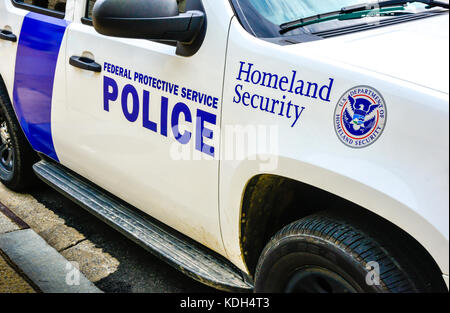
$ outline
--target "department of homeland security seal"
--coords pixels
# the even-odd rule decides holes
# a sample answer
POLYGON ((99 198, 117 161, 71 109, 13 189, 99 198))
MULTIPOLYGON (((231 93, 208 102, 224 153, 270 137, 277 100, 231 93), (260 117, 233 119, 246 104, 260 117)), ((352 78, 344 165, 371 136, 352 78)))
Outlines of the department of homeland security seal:
POLYGON ((361 148, 369 146, 377 140, 381 135, 385 126, 387 115, 387 111, 385 101, 379 92, 373 88, 366 86, 357 86, 347 91, 340 99, 336 107, 334 117, 334 121, 336 133, 340 140, 346 145, 353 148, 361 148))

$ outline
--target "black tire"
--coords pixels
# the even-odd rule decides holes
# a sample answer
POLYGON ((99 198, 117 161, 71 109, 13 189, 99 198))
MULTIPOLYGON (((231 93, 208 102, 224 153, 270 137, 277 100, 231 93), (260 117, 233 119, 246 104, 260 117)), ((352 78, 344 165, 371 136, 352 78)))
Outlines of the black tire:
POLYGON ((395 292, 411 293, 416 292, 446 292, 441 277, 430 274, 431 265, 417 256, 418 251, 411 251, 412 246, 408 247, 408 239, 394 234, 395 239, 375 220, 370 222, 338 216, 331 212, 324 212, 301 219, 285 227, 272 238, 263 251, 259 259, 255 275, 255 292, 343 293, 364 292, 376 293, 395 292), (366 231, 368 228, 375 231, 366 231))
POLYGON ((20 192, 25 190, 36 181, 36 177, 33 173, 32 166, 38 159, 37 155, 31 147, 24 134, 18 122, 11 103, 8 94, 4 85, 0 77, 0 155, 0 180, 5 186, 14 191, 20 192))

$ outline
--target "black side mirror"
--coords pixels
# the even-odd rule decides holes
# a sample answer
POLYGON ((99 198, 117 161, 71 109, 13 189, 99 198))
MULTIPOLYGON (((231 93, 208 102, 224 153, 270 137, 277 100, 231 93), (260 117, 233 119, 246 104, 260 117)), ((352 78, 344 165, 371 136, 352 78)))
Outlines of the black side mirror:
POLYGON ((202 11, 196 10, 188 11, 184 13, 179 13, 177 0, 98 0, 95 5, 93 11, 93 23, 94 27, 100 34, 117 37, 171 41, 175 41, 185 45, 189 45, 194 42, 197 36, 201 33, 205 20, 205 15, 202 11))

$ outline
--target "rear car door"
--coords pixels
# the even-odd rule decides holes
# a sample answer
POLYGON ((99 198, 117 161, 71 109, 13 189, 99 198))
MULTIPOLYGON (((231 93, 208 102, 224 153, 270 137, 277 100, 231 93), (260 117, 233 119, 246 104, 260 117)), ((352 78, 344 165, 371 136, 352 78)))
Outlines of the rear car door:
POLYGON ((146 40, 115 38, 98 34, 92 26, 92 9, 95 1, 80 0, 76 2, 74 22, 68 29, 66 56, 73 66, 67 64, 67 103, 53 111, 58 121, 55 125, 55 144, 58 158, 62 164, 141 210, 220 253, 224 253, 221 240, 218 214, 219 126, 220 121, 222 88, 228 27, 232 16, 231 9, 223 4, 224 10, 213 8, 213 1, 188 1, 187 8, 194 6, 197 10, 202 4, 208 23, 205 37, 199 50, 190 57, 178 55, 175 45, 146 40))
MULTIPOLYGON (((66 10, 66 0, 54 0, 50 1, 34 0, 1 0, 0 11, 0 44, 1 72, 5 75, 3 79, 10 94, 19 121, 29 142, 35 150, 57 160, 52 135, 51 111, 55 104, 64 105, 65 98, 64 67, 64 37, 72 16, 73 10, 66 10)), ((71 4, 73 0, 68 0, 71 4)))

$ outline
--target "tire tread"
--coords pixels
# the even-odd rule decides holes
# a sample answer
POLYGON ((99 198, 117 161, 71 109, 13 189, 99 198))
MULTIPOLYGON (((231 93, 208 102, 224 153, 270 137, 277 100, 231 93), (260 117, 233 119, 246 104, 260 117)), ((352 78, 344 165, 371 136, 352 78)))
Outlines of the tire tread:
POLYGON ((406 269, 402 267, 393 254, 382 244, 369 235, 362 231, 362 227, 346 221, 345 219, 336 218, 333 214, 329 214, 325 211, 302 219, 288 225, 278 232, 271 240, 263 251, 257 266, 256 277, 258 277, 265 256, 283 240, 290 237, 307 236, 311 236, 319 238, 335 245, 352 256, 361 266, 365 267, 369 262, 374 261, 380 263, 380 277, 382 292, 400 292, 407 293, 418 292, 423 290, 422 286, 416 284, 411 278, 417 276, 409 274, 406 269))

